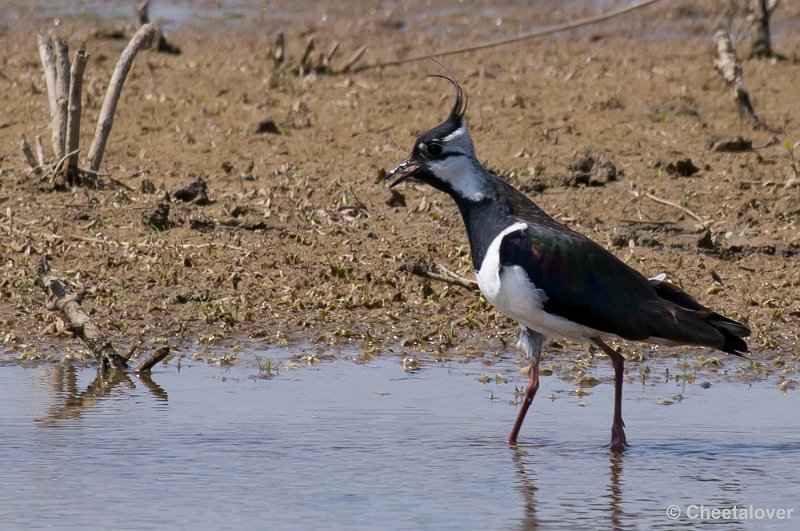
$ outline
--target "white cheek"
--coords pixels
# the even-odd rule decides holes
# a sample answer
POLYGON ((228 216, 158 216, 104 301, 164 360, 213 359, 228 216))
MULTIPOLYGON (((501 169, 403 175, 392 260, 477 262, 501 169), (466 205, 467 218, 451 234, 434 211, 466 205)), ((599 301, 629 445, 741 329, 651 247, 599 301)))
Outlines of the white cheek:
POLYGON ((467 156, 452 156, 441 160, 429 163, 436 176, 448 184, 460 195, 466 198, 475 200, 479 200, 484 197, 483 189, 485 180, 477 171, 474 165, 467 156))

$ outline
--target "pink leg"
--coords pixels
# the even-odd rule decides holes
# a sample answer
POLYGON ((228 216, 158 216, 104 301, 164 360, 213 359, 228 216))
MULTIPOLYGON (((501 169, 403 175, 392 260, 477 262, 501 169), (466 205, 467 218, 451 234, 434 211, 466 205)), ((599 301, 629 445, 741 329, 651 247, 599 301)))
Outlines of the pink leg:
POLYGON ((610 446, 612 450, 618 452, 622 451, 628 446, 624 430, 624 423, 621 412, 622 390, 624 371, 624 357, 599 339, 594 339, 595 344, 599 346, 611 358, 615 373, 615 398, 614 417, 612 425, 612 429, 611 442, 610 446))
POLYGON ((516 446, 518 436, 528 410, 539 387, 539 372, 538 363, 531 367, 530 379, 526 389, 524 398, 511 432, 507 440, 507 443, 512 446, 516 446))

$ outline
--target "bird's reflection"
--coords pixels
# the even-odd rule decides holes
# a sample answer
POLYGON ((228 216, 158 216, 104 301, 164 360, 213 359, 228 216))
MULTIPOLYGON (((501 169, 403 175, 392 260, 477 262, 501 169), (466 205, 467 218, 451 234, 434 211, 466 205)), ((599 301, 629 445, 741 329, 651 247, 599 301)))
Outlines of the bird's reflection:
POLYGON ((528 452, 517 446, 511 447, 512 453, 512 458, 516 465, 520 491, 522 495, 524 513, 521 525, 521 529, 530 530, 538 529, 538 521, 536 517, 536 503, 535 496, 536 490, 533 472, 528 469, 526 461, 528 456, 528 452))
POLYGON ((168 396, 166 391, 153 380, 148 373, 139 374, 132 378, 127 372, 120 370, 109 371, 98 368, 94 379, 84 390, 80 389, 78 383, 78 368, 74 365, 60 365, 53 368, 50 380, 51 387, 56 398, 55 405, 51 406, 46 416, 36 420, 44 426, 57 426, 60 420, 77 419, 117 389, 136 389, 135 379, 142 383, 147 390, 158 400, 167 401, 168 396))
MULTIPOLYGON (((535 476, 532 470, 532 464, 527 451, 519 447, 513 447, 512 452, 512 458, 516 466, 517 472, 519 489, 522 496, 524 514, 520 524, 520 529, 527 530, 535 530, 539 528, 540 519, 537 515, 535 476)), ((609 482, 607 490, 607 495, 609 511, 609 525, 605 526, 598 523, 598 528, 618 529, 622 527, 624 518, 622 489, 623 483, 623 463, 625 456, 624 452, 609 451, 609 482)))
POLYGON ((622 519, 624 515, 622 507, 622 474, 623 468, 624 452, 614 451, 609 452, 610 463, 609 468, 610 474, 609 485, 607 491, 608 493, 610 516, 611 529, 619 529, 622 523, 622 519))

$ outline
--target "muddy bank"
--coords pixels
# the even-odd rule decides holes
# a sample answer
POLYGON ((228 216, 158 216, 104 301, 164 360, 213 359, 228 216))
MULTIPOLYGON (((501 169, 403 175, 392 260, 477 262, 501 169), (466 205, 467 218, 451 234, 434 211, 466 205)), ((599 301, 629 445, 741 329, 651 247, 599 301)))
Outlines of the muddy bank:
MULTIPOLYGON (((126 40, 113 38, 123 21, 63 17, 58 27, 36 16, 5 23, 0 33, 4 54, 0 68, 5 110, 0 120, 0 165, 1 348, 14 357, 50 357, 81 349, 59 315, 47 309, 45 292, 35 283, 37 265, 45 254, 65 281, 86 292, 82 305, 118 343, 169 344, 189 351, 198 343, 222 346, 303 342, 327 347, 354 343, 378 354, 388 347, 439 354, 512 348, 516 326, 484 304, 472 289, 423 278, 412 273, 420 262, 471 278, 467 240, 456 208, 445 195, 409 182, 394 196, 378 177, 408 154, 416 134, 440 122, 450 109, 450 86, 425 75, 439 72, 432 62, 341 75, 303 74, 273 66, 277 32, 285 32, 287 62, 299 62, 310 35, 323 53, 339 42, 338 65, 366 44, 361 64, 470 44, 587 14, 581 10, 528 12, 499 3, 474 11, 434 9, 424 3, 364 12, 355 1, 315 13, 276 9, 279 17, 260 10, 243 17, 197 19, 171 29, 168 38, 181 47, 181 55, 146 53, 137 58, 124 90, 102 170, 103 188, 55 192, 47 181, 30 174, 17 145, 19 134, 49 138, 47 99, 33 34, 51 29, 89 51, 81 145, 88 146, 106 83, 126 40), (206 184, 207 201, 184 201, 172 194, 166 225, 143 222, 172 188, 200 177, 206 184)), ((768 366, 795 366, 800 300, 800 188, 783 186, 794 176, 784 142, 800 140, 796 93, 798 36, 779 29, 776 47, 788 61, 743 61, 745 80, 766 131, 741 122, 723 79, 713 70, 712 6, 686 3, 652 9, 628 19, 511 46, 449 57, 446 63, 470 93, 468 117, 481 161, 529 194, 558 219, 598 241, 648 276, 663 272, 703 302, 753 327, 753 356, 768 366), (749 139, 753 148, 734 153, 708 149, 719 137, 749 139), (587 150, 615 167, 614 179, 585 165, 587 150), (763 147, 775 135, 779 145, 763 147)), ((778 29, 791 23, 793 7, 778 11, 778 29)), ((652 347, 627 345, 624 352, 650 355, 652 347)), ((582 346, 562 344, 566 354, 584 351, 582 346)), ((655 349, 659 352, 685 352, 691 349, 655 349)))

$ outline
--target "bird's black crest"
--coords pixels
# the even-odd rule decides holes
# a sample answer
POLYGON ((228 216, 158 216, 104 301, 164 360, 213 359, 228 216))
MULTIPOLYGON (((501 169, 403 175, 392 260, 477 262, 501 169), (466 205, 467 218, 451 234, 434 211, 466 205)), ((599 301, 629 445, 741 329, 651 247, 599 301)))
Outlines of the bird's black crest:
POLYGON ((456 98, 452 109, 447 121, 454 123, 460 123, 466 112, 468 104, 468 95, 462 86, 452 77, 448 75, 431 74, 430 77, 435 77, 444 79, 450 82, 454 87, 456 94, 456 98))
POLYGON ((436 58, 432 56, 430 59, 446 71, 448 75, 431 74, 430 77, 436 77, 444 79, 450 82, 453 86, 456 92, 456 99, 453 107, 447 121, 458 123, 464 118, 468 104, 468 96, 466 92, 454 77, 448 67, 436 58))

